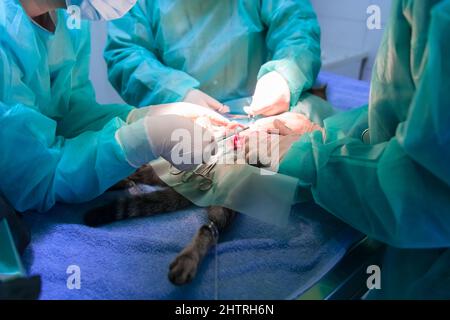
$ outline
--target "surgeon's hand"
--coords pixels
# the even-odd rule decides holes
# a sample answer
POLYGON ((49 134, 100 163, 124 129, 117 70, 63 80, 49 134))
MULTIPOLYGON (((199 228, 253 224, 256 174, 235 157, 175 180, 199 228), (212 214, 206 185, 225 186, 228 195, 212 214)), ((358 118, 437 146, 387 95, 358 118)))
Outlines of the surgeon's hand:
POLYGON ((290 148, 300 137, 300 135, 293 134, 281 135, 274 133, 269 133, 265 131, 253 131, 243 136, 244 142, 239 144, 244 146, 245 158, 247 163, 254 166, 268 168, 274 171, 277 171, 279 164, 287 153, 290 148))
POLYGON ((279 116, 262 119, 256 122, 252 129, 245 131, 239 135, 239 145, 245 147, 245 157, 248 164, 260 167, 269 168, 274 171, 277 171, 278 166, 293 144, 303 135, 317 130, 321 132, 325 139, 324 129, 318 125, 313 123, 307 118, 300 114, 285 113, 279 116))
POLYGON ((253 128, 257 130, 262 130, 266 131, 270 133, 276 133, 281 135, 285 135, 294 134, 301 135, 317 130, 323 131, 322 127, 314 123, 305 116, 301 114, 292 112, 286 112, 279 115, 270 117, 263 118, 259 120, 254 123, 253 128))
POLYGON ((213 155, 216 149, 216 143, 213 134, 190 119, 176 115, 164 115, 160 116, 147 116, 133 123, 120 128, 116 133, 116 140, 122 148, 129 164, 134 167, 138 168, 156 158, 161 157, 168 161, 176 168, 183 171, 190 170, 194 168, 198 165, 208 161, 211 155, 213 155))
POLYGON ((249 107, 245 107, 244 110, 250 115, 258 115, 271 116, 280 114, 289 110, 291 93, 287 81, 278 72, 274 71, 264 75, 258 80, 251 105, 249 107))
POLYGON ((196 120, 199 118, 205 118, 209 119, 212 124, 219 126, 225 126, 229 125, 230 121, 222 115, 207 107, 185 102, 176 102, 178 103, 160 104, 162 105, 151 106, 135 109, 129 113, 127 120, 127 123, 132 123, 137 121, 145 117, 152 116, 176 115, 188 118, 192 120, 196 120))
POLYGON ((186 102, 202 106, 207 107, 211 109, 220 113, 228 113, 230 112, 230 108, 203 92, 197 89, 193 89, 188 92, 183 101, 186 102))

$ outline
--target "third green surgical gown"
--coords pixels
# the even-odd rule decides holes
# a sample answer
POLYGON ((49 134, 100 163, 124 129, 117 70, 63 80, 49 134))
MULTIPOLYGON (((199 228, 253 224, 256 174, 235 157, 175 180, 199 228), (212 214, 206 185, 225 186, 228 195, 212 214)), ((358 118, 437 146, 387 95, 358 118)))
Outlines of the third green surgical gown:
POLYGON ((320 67, 320 30, 317 19, 309 0, 228 0, 224 1, 210 0, 139 0, 137 5, 124 18, 111 22, 109 26, 109 39, 105 52, 105 57, 108 64, 110 82, 130 105, 141 106, 179 101, 183 99, 189 90, 196 88, 223 102, 253 95, 257 79, 272 71, 277 71, 287 80, 291 93, 291 106, 296 105, 302 92, 310 88, 314 83, 320 67))
POLYGON ((446 249, 450 246, 450 9, 450 0, 395 0, 391 20, 381 46, 374 70, 369 107, 331 117, 325 121, 326 137, 325 142, 319 132, 304 136, 295 144, 281 164, 281 172, 301 178, 301 187, 299 191, 311 190, 315 201, 335 215, 366 234, 390 245, 382 271, 382 289, 370 292, 373 298, 450 298, 450 250, 446 249), (360 138, 360 123, 369 123, 370 144, 364 144, 360 138))

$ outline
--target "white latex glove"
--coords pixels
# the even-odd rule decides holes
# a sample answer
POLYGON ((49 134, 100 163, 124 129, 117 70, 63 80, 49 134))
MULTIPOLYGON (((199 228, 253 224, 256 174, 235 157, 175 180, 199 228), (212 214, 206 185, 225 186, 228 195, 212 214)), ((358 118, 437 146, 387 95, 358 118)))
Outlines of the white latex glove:
POLYGON ((183 101, 186 102, 207 107, 220 113, 229 113, 231 109, 227 106, 221 103, 215 99, 201 91, 197 89, 193 89, 188 92, 183 101))
POLYGON ((270 133, 276 133, 282 135, 286 135, 293 134, 302 135, 311 132, 315 130, 323 130, 320 126, 314 123, 302 114, 291 112, 286 112, 279 115, 275 116, 268 117, 257 120, 252 127, 258 130, 264 130, 270 133))
POLYGON ((208 118, 213 124, 225 126, 229 124, 231 120, 229 120, 220 114, 207 107, 185 102, 179 102, 175 103, 163 104, 160 105, 144 107, 135 109, 129 113, 127 119, 127 123, 132 123, 137 121, 145 117, 150 116, 175 115, 182 116, 190 119, 195 120, 199 118, 208 118))
POLYGON ((288 111, 290 106, 290 99, 291 93, 287 81, 278 72, 274 71, 264 75, 258 80, 252 102, 249 107, 244 107, 244 111, 250 115, 254 115, 273 116, 288 111))
POLYGON ((159 157, 161 157, 168 161, 178 169, 183 171, 190 170, 203 163, 208 161, 210 157, 214 152, 216 145, 215 140, 212 133, 198 125, 190 119, 181 116, 173 115, 145 117, 133 123, 120 128, 116 133, 116 139, 124 151, 126 159, 131 166, 138 168, 159 157))
POLYGON ((277 134, 271 134, 264 131, 252 131, 242 137, 241 145, 244 145, 245 158, 247 163, 254 166, 260 167, 271 168, 269 169, 277 173, 280 163, 290 148, 300 137, 300 135, 294 134, 281 135, 277 134))
POLYGON ((240 138, 245 146, 245 153, 247 163, 258 166, 271 167, 272 171, 277 171, 277 167, 289 150, 292 145, 303 135, 317 130, 320 131, 325 139, 324 129, 318 125, 310 121, 308 118, 301 114, 287 112, 280 115, 265 118, 258 120, 250 129, 239 134, 240 138))

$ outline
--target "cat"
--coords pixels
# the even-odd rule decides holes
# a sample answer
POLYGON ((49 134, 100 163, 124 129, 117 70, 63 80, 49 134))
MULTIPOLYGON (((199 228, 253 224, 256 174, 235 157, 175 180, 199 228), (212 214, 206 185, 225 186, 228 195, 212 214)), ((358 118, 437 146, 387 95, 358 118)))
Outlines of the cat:
MULTIPOLYGON (((165 184, 158 176, 150 165, 145 165, 128 178, 115 185, 112 189, 128 189, 138 184, 143 184, 161 187, 161 189, 148 193, 137 195, 128 195, 114 200, 106 205, 93 209, 86 213, 84 220, 86 225, 96 227, 116 221, 132 218, 151 216, 160 213, 167 213, 183 209, 193 205, 190 201, 165 184)), ((168 279, 175 285, 183 285, 192 281, 201 262, 210 249, 217 243, 219 235, 231 224, 236 214, 233 210, 217 206, 211 206, 206 209, 209 222, 200 228, 190 243, 178 254, 169 267, 168 279)), ((326 90, 328 86, 324 85, 310 90, 312 94, 327 100, 326 90)))
MULTIPOLYGON (((137 184, 144 184, 162 187, 162 189, 148 193, 137 195, 130 195, 119 198, 103 206, 92 209, 84 216, 84 220, 85 224, 92 227, 96 227, 113 222, 130 218, 151 216, 155 214, 162 213, 171 212, 183 209, 192 205, 190 201, 165 184, 156 174, 150 165, 145 165, 134 174, 128 178, 120 182, 112 188, 114 190, 130 188, 137 184)), ((176 285, 182 285, 191 282, 195 276, 198 268, 203 259, 210 249, 217 243, 219 234, 230 225, 236 213, 232 210, 223 207, 215 206, 211 206, 206 209, 209 222, 200 228, 189 245, 184 248, 176 257, 170 265, 168 277, 171 282, 176 285)))

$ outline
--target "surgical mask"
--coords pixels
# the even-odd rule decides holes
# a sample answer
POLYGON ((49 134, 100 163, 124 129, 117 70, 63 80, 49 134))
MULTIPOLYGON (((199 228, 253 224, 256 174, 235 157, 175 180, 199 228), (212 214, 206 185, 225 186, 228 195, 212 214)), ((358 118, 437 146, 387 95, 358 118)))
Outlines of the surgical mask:
POLYGON ((79 6, 81 13, 81 18, 87 20, 95 21, 106 20, 112 20, 120 18, 123 16, 136 4, 137 0, 66 0, 67 7, 72 6, 79 6))

